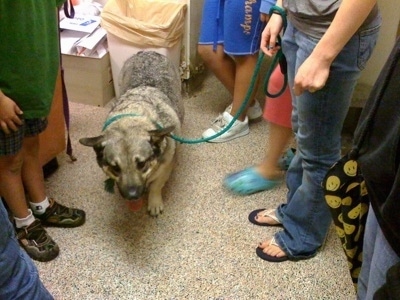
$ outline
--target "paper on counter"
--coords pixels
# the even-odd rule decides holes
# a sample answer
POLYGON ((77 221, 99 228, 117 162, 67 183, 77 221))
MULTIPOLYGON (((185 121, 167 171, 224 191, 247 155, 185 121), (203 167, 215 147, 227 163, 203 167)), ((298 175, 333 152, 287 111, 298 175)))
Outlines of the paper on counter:
POLYGON ((81 32, 92 33, 100 24, 100 17, 98 16, 80 15, 75 15, 74 19, 69 18, 65 18, 60 21, 60 28, 63 29, 77 31, 81 32))

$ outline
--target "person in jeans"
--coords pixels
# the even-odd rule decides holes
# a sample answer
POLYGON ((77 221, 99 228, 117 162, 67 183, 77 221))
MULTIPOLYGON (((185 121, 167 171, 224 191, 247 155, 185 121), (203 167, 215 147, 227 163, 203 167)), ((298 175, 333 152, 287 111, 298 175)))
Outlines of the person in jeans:
POLYGON ((47 127, 47 117, 51 107, 58 74, 60 67, 57 7, 65 1, 57 0, 15 0, 15 1, 0 1, 0 195, 5 201, 14 217, 16 233, 19 243, 33 259, 40 261, 48 261, 53 259, 59 254, 59 247, 42 226, 76 227, 82 225, 85 221, 85 215, 84 211, 63 206, 47 196, 45 189, 42 167, 39 160, 39 134, 47 127))
POLYGON ((8 214, 0 198, 0 226, 1 230, 0 239, 0 299, 8 300, 15 299, 32 299, 49 300, 54 298, 52 296, 44 286, 39 277, 38 271, 34 263, 24 250, 22 250, 15 236, 15 231, 9 220, 8 214))
POLYGON ((372 90, 371 94, 362 112, 354 137, 356 141, 365 128, 368 130, 359 150, 358 162, 366 184, 370 203, 365 229, 361 271, 358 280, 358 299, 362 300, 375 299, 400 299, 400 153, 400 119, 399 115, 400 95, 400 37, 394 47, 372 90), (366 128, 371 112, 373 114, 372 123, 366 128), (376 104, 377 109, 373 110, 376 104))
MULTIPOLYGON (((275 0, 255 0, 251 1, 243 0, 205 0, 203 10, 200 34, 198 45, 198 52, 208 69, 211 70, 232 96, 232 104, 212 122, 212 126, 202 133, 203 138, 211 137, 224 129, 238 112, 248 92, 257 62, 262 30, 268 18, 269 9, 274 4, 275 0)), ((246 108, 228 131, 216 138, 208 141, 216 143, 226 142, 249 134, 249 121, 255 121, 262 118, 262 110, 258 101, 254 99, 257 86, 256 83, 246 108)))
POLYGON ((332 220, 330 213, 325 201, 321 183, 327 171, 341 156, 341 130, 350 105, 353 91, 359 77, 375 46, 381 22, 380 14, 375 0, 341 0, 316 1, 302 0, 297 1, 277 0, 277 12, 272 14, 262 34, 261 49, 269 56, 274 55, 281 45, 288 67, 288 80, 292 93, 293 112, 292 117, 292 126, 296 140, 296 153, 286 174, 286 184, 288 188, 286 203, 280 205, 270 213, 272 217, 266 219, 263 225, 284 226, 274 236, 259 243, 255 253, 263 260, 274 262, 305 259, 315 256, 324 241, 332 220), (283 29, 285 13, 287 16, 287 27, 282 39, 282 44, 278 45, 278 36, 283 29))

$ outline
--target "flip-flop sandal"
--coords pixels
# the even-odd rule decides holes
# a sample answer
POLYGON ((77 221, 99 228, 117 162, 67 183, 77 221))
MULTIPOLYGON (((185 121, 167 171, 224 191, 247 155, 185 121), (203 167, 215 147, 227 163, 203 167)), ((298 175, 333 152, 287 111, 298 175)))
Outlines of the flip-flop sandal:
POLYGON ((289 166, 295 155, 296 149, 294 148, 289 148, 285 153, 279 160, 278 162, 278 166, 281 170, 285 171, 288 170, 289 166))
POLYGON ((282 224, 275 214, 275 209, 268 209, 270 210, 264 209, 258 209, 251 212, 248 217, 248 220, 252 223, 256 225, 263 226, 282 226, 282 224), (263 215, 264 217, 268 217, 272 219, 278 223, 279 224, 271 224, 258 222, 256 219, 256 216, 261 212, 262 212, 264 211, 263 215))
POLYGON ((224 180, 224 184, 227 189, 234 193, 241 195, 248 195, 263 191, 272 189, 281 184, 282 180, 268 180, 263 177, 256 171, 254 167, 251 167, 235 173, 228 175, 224 180))
MULTIPOLYGON (((264 260, 271 262, 281 262, 289 260, 288 256, 278 257, 269 255, 263 252, 263 249, 257 246, 256 251, 257 256, 264 260)), ((270 242, 270 245, 272 245, 276 246, 280 248, 280 246, 276 243, 275 238, 272 238, 270 242)))

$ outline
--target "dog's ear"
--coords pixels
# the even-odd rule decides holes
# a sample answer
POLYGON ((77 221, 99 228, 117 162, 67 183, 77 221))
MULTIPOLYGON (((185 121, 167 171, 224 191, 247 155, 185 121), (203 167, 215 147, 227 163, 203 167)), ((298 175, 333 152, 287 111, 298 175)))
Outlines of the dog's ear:
POLYGON ((83 138, 79 139, 79 141, 82 145, 90 147, 94 147, 102 143, 104 139, 104 137, 103 135, 99 135, 101 136, 93 137, 83 138))
POLYGON ((100 136, 87 138, 82 138, 78 141, 83 145, 88 146, 93 148, 96 154, 96 158, 97 162, 99 165, 101 167, 106 164, 103 159, 103 153, 106 142, 104 141, 104 137, 105 136, 101 135, 100 136))
POLYGON ((175 128, 174 126, 168 126, 170 127, 161 128, 149 131, 149 133, 153 141, 158 141, 171 134, 172 132, 175 128))
POLYGON ((153 152, 155 157, 160 157, 161 153, 161 146, 162 142, 166 136, 169 136, 175 128, 174 126, 168 126, 170 127, 162 128, 157 128, 159 129, 149 131, 150 138, 150 142, 152 146, 153 152))

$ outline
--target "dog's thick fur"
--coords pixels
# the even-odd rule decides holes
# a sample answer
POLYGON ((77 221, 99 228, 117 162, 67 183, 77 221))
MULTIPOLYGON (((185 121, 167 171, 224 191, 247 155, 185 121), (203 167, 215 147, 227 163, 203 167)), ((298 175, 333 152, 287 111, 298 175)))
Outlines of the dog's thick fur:
POLYGON ((156 216, 163 211, 162 188, 167 181, 173 168, 176 147, 177 143, 168 135, 173 134, 180 135, 181 124, 183 120, 184 112, 181 94, 181 80, 177 67, 170 62, 167 57, 152 51, 143 51, 134 55, 125 62, 120 74, 119 80, 121 95, 110 111, 101 134, 97 137, 83 138, 78 141, 83 145, 93 147, 96 153, 98 164, 109 177, 114 180, 122 197, 132 201, 140 201, 144 195, 148 192, 148 210, 151 215, 156 216))

